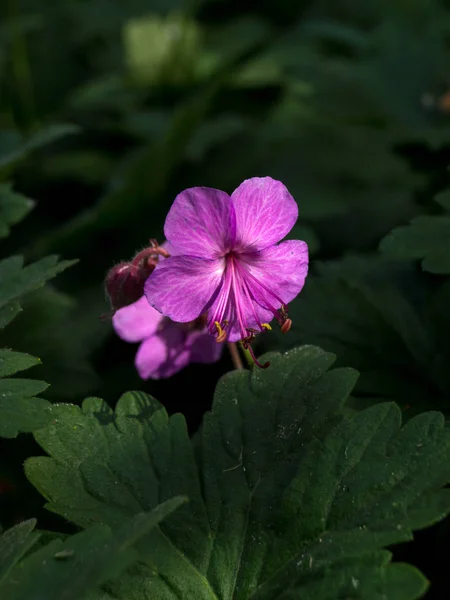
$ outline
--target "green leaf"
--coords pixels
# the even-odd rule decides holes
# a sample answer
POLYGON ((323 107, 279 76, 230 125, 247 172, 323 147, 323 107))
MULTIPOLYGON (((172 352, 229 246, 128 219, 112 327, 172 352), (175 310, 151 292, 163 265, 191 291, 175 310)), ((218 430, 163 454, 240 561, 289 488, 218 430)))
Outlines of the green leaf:
POLYGON ((101 345, 107 335, 110 335, 110 328, 97 317, 105 310, 104 292, 97 282, 95 289, 82 292, 78 297, 76 302, 49 284, 27 296, 22 303, 24 311, 20 318, 7 328, 2 336, 4 344, 20 351, 26 351, 32 354, 38 354, 43 363, 39 371, 40 378, 52 383, 46 397, 57 401, 70 400, 86 396, 99 386, 99 379, 90 362, 89 358, 93 351, 101 345))
POLYGON ((133 547, 137 542, 184 502, 185 498, 173 498, 155 508, 152 512, 139 514, 129 520, 113 535, 107 526, 99 525, 64 540, 56 539, 22 560, 12 572, 9 578, 0 589, 2 596, 11 600, 41 600, 44 596, 46 600, 78 600, 85 597, 87 592, 109 579, 116 578, 120 572, 135 562, 138 556, 133 547))
MULTIPOLYGON (((30 432, 48 425, 52 418, 52 408, 49 402, 34 396, 45 390, 49 386, 44 382, 27 379, 11 378, 13 379, 0 379, 0 412, 2 416, 0 423, 0 437, 13 438, 17 436, 19 432, 30 432)), ((16 364, 24 364, 27 360, 33 358, 26 355, 22 355, 27 358, 13 361, 9 361, 11 368, 14 361, 16 364)), ((24 368, 19 366, 17 369, 24 368)))
MULTIPOLYGON (((29 432, 47 425, 52 418, 52 408, 48 401, 34 397, 49 387, 45 382, 28 379, 7 378, 0 380, 0 412, 2 416, 0 423, 0 437, 12 438, 17 436, 19 432, 29 432)), ((76 261, 66 261, 58 262, 57 256, 51 256, 23 268, 23 258, 19 256, 14 256, 0 262, 0 280, 2 284, 0 288, 0 329, 9 323, 21 310, 18 300, 25 294, 42 287, 47 280, 53 277, 76 261)), ((40 359, 3 348, 0 352, 0 377, 8 377, 40 363, 40 359)))
POLYGON ((0 349, 0 377, 5 377, 27 369, 40 363, 39 359, 29 355, 5 349, 0 349))
POLYGON ((413 219, 409 225, 396 228, 381 241, 379 249, 394 258, 405 259, 422 259, 422 269, 435 274, 450 274, 450 217, 425 215, 413 219))
POLYGON ((0 590, 2 583, 8 575, 10 571, 21 558, 33 545, 39 536, 35 533, 32 533, 36 524, 36 519, 30 519, 19 524, 3 533, 0 537, 0 590))
POLYGON ((164 408, 149 396, 134 391, 121 397, 114 412, 102 401, 91 397, 81 406, 55 405, 52 424, 35 433, 36 439, 49 456, 29 459, 25 466, 27 476, 48 500, 47 508, 84 527, 101 522, 116 530, 124 520, 151 509, 174 495, 185 495, 191 500, 140 541, 138 548, 143 563, 102 588, 102 594, 91 597, 131 600, 185 598, 213 599, 332 598, 355 595, 362 598, 418 598, 427 586, 424 577, 407 565, 390 565, 390 555, 382 547, 412 539, 412 530, 436 522, 450 512, 450 497, 440 489, 450 478, 450 434, 438 413, 427 413, 412 419, 402 428, 400 410, 393 404, 381 404, 350 417, 340 417, 341 409, 356 382, 357 372, 347 368, 332 369, 334 356, 309 345, 282 355, 270 354, 260 360, 272 362, 267 370, 237 371, 224 376, 217 387, 212 412, 208 413, 192 447, 181 415, 168 416, 164 408))
MULTIPOLYGON (((379 257, 350 256, 338 261, 316 264, 316 273, 310 276, 302 293, 289 307, 289 314, 293 322, 292 330, 286 335, 273 331, 272 338, 277 335, 278 348, 286 349, 307 340, 337 354, 340 365, 351 364, 361 372, 351 404, 356 408, 381 400, 396 400, 402 407, 409 406, 414 412, 429 408, 448 409, 447 392, 437 380, 435 370, 436 361, 435 342, 422 312, 408 292, 413 289, 416 295, 423 294, 420 279, 411 266, 395 263, 379 257)), ((266 339, 261 337, 261 345, 266 339)))
POLYGON ((0 261, 0 280, 3 284, 0 288, 0 309, 9 303, 15 301, 25 294, 35 290, 44 285, 45 282, 72 265, 76 264, 76 260, 58 262, 58 256, 49 256, 25 267, 23 265, 23 257, 19 256, 14 256, 0 261))
POLYGON ((0 307, 0 330, 6 327, 22 310, 18 302, 10 302, 0 307))
POLYGON ((439 204, 445 209, 450 211, 450 190, 444 190, 444 191, 437 194, 434 198, 435 201, 439 204))
POLYGON ((0 238, 5 237, 9 234, 9 230, 10 226, 15 224, 22 220, 34 206, 34 202, 20 194, 13 192, 11 184, 0 184, 0 238))
MULTIPOLYGON (((55 142, 68 135, 77 133, 81 130, 75 125, 71 124, 52 124, 46 128, 33 134, 30 138, 21 140, 19 136, 11 137, 11 143, 3 151, 0 155, 0 168, 10 167, 20 160, 25 158, 34 151, 40 148, 55 142)), ((0 138, 0 146, 2 141, 0 138)))

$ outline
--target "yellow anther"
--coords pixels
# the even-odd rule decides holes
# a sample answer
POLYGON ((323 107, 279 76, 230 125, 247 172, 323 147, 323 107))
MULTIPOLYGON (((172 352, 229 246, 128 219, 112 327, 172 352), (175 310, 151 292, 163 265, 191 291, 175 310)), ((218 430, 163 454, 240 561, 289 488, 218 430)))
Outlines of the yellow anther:
POLYGON ((214 325, 215 325, 217 332, 216 342, 220 343, 225 341, 227 336, 227 334, 226 330, 222 328, 222 327, 218 321, 215 321, 214 325))
POLYGON ((262 323, 261 326, 266 330, 271 331, 272 329, 272 327, 267 323, 262 323))

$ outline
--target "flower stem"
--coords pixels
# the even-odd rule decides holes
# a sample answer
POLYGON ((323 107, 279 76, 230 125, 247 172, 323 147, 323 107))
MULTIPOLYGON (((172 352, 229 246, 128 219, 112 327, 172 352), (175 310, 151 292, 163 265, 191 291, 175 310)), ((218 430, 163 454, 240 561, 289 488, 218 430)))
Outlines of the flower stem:
POLYGON ((255 364, 251 354, 249 350, 240 342, 240 347, 243 353, 247 363, 248 367, 252 370, 255 364))
POLYGON ((239 350, 236 343, 234 342, 228 342, 227 344, 229 349, 232 361, 235 368, 235 369, 242 370, 244 369, 243 363, 239 353, 239 350))

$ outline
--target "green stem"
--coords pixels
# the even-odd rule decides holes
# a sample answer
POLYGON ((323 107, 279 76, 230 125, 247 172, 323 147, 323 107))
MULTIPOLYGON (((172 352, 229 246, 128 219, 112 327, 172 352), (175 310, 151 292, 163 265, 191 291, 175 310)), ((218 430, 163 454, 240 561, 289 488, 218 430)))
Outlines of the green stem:
POLYGON ((248 351, 250 350, 246 349, 242 343, 243 342, 240 342, 240 346, 245 358, 249 368, 252 370, 255 364, 250 352, 248 351))

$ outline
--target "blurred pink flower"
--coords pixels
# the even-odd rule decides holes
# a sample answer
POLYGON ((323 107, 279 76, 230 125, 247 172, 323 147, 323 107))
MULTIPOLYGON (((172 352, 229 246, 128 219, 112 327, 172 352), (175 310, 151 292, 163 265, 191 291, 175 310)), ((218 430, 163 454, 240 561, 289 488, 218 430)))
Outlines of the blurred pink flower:
POLYGON ((116 311, 113 317, 113 326, 120 338, 128 342, 141 342, 135 358, 135 365, 141 379, 157 379, 168 378, 184 368, 190 363, 211 363, 219 361, 224 345, 216 343, 215 339, 207 332, 205 319, 201 317, 189 323, 176 323, 164 316, 149 305, 148 300, 144 296, 135 302, 116 311))

